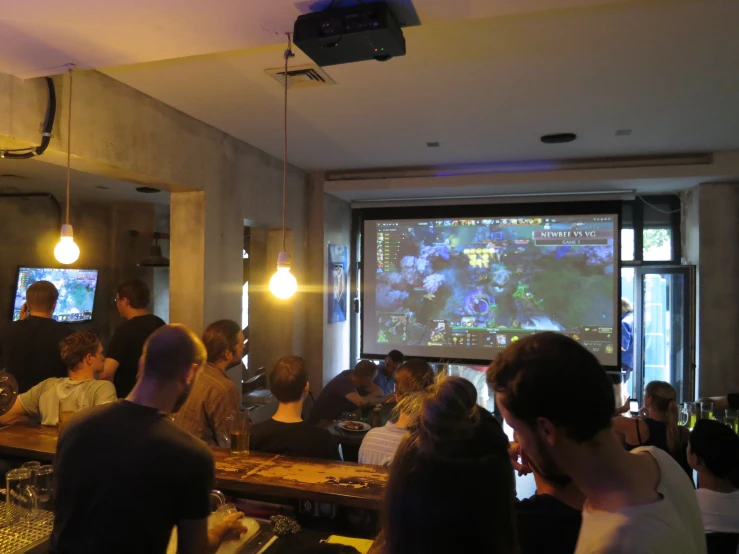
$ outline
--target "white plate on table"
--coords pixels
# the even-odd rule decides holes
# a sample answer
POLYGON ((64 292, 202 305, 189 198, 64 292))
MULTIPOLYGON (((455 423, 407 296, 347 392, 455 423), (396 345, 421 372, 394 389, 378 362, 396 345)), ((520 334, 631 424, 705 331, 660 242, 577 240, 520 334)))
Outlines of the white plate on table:
POLYGON ((371 425, 365 422, 357 421, 340 421, 337 425, 341 430, 349 432, 365 432, 371 429, 371 425), (352 426, 361 426, 361 428, 352 428, 352 426))

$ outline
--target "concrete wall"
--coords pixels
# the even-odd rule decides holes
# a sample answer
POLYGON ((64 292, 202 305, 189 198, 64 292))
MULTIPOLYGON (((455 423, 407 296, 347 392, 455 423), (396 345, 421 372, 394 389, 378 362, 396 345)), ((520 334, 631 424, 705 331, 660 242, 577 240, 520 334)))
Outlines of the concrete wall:
MULTIPOLYGON (((170 320, 187 324, 198 332, 210 321, 222 318, 241 319, 243 225, 245 220, 266 232, 278 230, 282 224, 282 161, 107 76, 92 71, 75 73, 72 154, 75 169, 122 180, 153 185, 171 192, 170 293, 170 320)), ((22 80, 0 74, 0 145, 7 147, 24 146, 38 142, 38 125, 45 111, 46 89, 43 80, 22 80)), ((292 232, 291 254, 295 273, 301 283, 301 272, 305 271, 307 230, 306 173, 288 165, 288 195, 287 226, 292 232)), ((306 325, 301 294, 290 302, 290 321, 282 319, 280 328, 268 331, 268 337, 280 332, 280 342, 261 341, 262 346, 251 352, 266 365, 286 353, 304 354, 306 325), (291 337, 288 344, 281 340, 287 328, 291 337)), ((44 159, 52 163, 64 165, 67 136, 63 127, 57 126, 44 159)), ((54 77, 58 98, 57 121, 65 121, 68 90, 66 76, 54 77)), ((265 251, 262 268, 252 266, 252 272, 262 272, 264 286, 276 264, 275 242, 265 251)), ((252 313, 252 337, 260 342, 258 327, 272 324, 265 313, 252 313)))
MULTIPOLYGON (((316 396, 325 384, 338 373, 350 366, 350 321, 328 325, 328 310, 326 294, 328 278, 328 243, 350 246, 351 236, 351 209, 349 203, 324 193, 324 182, 322 173, 310 174, 308 190, 308 264, 306 307, 307 328, 306 355, 311 388, 316 396)), ((348 295, 351 299, 352 283, 349 283, 348 295)))
MULTIPOLYGON (((350 324, 353 290, 351 281, 347 290, 349 301, 347 320, 340 323, 328 324, 328 304, 324 293, 323 304, 323 380, 324 384, 342 371, 350 367, 350 324)), ((324 193, 324 208, 323 283, 328 283, 328 245, 332 244, 350 247, 351 243, 351 233, 352 215, 349 203, 333 196, 324 193)), ((350 267, 353 261, 347 257, 350 267)))
MULTIPOLYGON (((154 206, 149 204, 115 204, 71 203, 71 219, 75 233, 75 239, 81 250, 80 259, 70 267, 99 269, 99 277, 92 322, 74 325, 74 329, 95 331, 105 344, 121 320, 113 303, 117 284, 126 279, 137 277, 142 279, 153 288, 156 270, 136 267, 137 262, 149 253, 150 241, 128 235, 130 229, 151 231, 154 224, 154 206)), ((45 198, 0 198, 0 221, 2 225, 2 239, 0 243, 0 320, 9 320, 12 315, 12 305, 18 266, 57 267, 61 265, 54 259, 53 250, 60 237, 56 210, 50 200, 45 198)), ((167 290, 161 290, 160 294, 164 296, 167 290)))
POLYGON ((698 264, 698 285, 697 289, 698 309, 698 365, 697 396, 720 395, 730 391, 739 391, 739 339, 739 267, 739 250, 736 246, 739 242, 739 183, 724 184, 702 184, 694 190, 686 211, 687 250, 691 261, 698 264))

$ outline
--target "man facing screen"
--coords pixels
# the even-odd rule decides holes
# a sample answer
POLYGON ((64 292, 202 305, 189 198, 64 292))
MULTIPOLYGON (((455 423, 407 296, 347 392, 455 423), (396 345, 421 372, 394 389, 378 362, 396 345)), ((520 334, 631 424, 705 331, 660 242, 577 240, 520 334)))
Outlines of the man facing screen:
POLYGON ((4 369, 17 380, 20 394, 24 393, 42 381, 52 377, 67 377, 67 367, 61 356, 59 342, 73 332, 52 318, 59 295, 57 288, 50 281, 36 281, 26 289, 26 302, 21 309, 20 320, 6 323, 0 327, 0 369, 4 369))

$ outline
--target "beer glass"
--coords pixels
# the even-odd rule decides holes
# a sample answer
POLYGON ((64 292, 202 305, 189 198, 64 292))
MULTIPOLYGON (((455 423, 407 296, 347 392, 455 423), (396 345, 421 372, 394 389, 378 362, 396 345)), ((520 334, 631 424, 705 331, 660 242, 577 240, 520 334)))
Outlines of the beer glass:
POLYGON ((17 468, 7 472, 6 477, 6 522, 10 523, 19 519, 24 519, 30 516, 35 507, 36 501, 35 491, 32 482, 32 473, 29 469, 23 468, 17 468))
POLYGON ((700 414, 699 419, 714 419, 713 413, 714 409, 714 402, 706 401, 700 403, 700 414))
POLYGON ((79 407, 76 396, 71 395, 64 398, 60 399, 59 403, 58 420, 59 431, 61 432, 66 424, 74 415, 79 409, 79 407))
POLYGON ((243 409, 233 412, 228 418, 229 438, 230 450, 232 454, 245 455, 249 455, 250 429, 251 424, 248 410, 243 409))
POLYGON ((679 426, 687 426, 689 420, 689 416, 686 404, 679 404, 678 421, 679 426))
POLYGON ((687 428, 691 430, 694 428, 697 421, 699 417, 700 407, 697 403, 693 402, 689 402, 684 404, 684 408, 687 414, 688 423, 687 424, 687 428))
POLYGON ((35 481, 36 505, 37 509, 53 512, 54 476, 53 465, 42 465, 35 472, 36 476, 35 481))
POLYGON ((735 433, 739 434, 739 410, 735 409, 727 409, 725 413, 725 421, 724 419, 725 424, 732 428, 735 433))

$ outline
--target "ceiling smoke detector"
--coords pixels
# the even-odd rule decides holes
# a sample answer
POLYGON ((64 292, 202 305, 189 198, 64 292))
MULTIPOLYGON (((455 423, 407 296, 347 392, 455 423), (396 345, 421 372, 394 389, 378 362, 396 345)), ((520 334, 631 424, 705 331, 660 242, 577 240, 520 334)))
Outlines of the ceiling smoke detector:
MULTIPOLYGON (((335 85, 336 83, 330 76, 317 65, 309 65, 294 66, 287 70, 287 84, 288 88, 304 88, 320 86, 335 85)), ((265 72, 276 80, 283 88, 285 85, 285 72, 284 68, 265 69, 265 72)))

